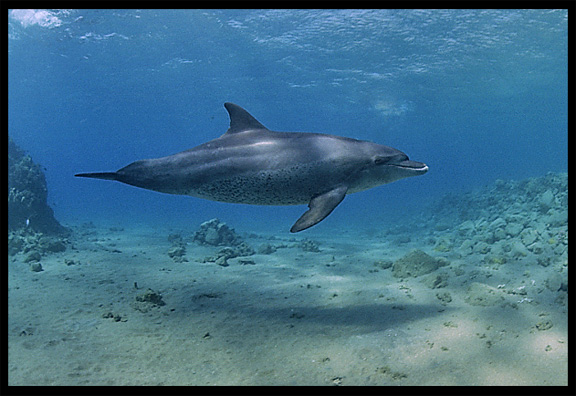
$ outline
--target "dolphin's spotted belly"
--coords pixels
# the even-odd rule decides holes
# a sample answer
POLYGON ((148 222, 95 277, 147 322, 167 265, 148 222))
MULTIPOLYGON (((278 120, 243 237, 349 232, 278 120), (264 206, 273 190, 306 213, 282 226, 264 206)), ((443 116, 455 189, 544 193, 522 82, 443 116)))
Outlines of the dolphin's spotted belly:
POLYGON ((184 194, 212 200, 224 202, 263 205, 290 205, 307 204, 313 196, 323 192, 323 183, 316 178, 307 176, 307 172, 300 166, 272 171, 262 171, 221 177, 216 180, 205 182, 190 189, 184 194))

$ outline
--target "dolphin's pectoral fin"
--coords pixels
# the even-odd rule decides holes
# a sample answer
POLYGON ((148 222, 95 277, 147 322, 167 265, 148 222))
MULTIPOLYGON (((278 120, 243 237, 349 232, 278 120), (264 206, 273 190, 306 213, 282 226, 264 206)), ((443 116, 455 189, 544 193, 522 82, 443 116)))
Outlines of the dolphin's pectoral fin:
POLYGON ((345 197, 347 190, 347 186, 340 186, 325 193, 312 198, 309 204, 309 210, 304 213, 291 228, 290 232, 295 233, 311 227, 318 223, 327 217, 345 197))

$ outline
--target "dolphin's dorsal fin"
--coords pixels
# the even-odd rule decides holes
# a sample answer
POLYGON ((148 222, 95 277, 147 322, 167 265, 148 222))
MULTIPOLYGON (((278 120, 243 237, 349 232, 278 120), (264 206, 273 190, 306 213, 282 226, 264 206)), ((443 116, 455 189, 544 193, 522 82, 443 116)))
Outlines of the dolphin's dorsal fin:
POLYGON ((241 107, 235 104, 228 102, 227 101, 224 105, 229 114, 230 118, 230 126, 226 133, 227 134, 232 134, 241 132, 249 130, 260 129, 268 130, 265 126, 264 126, 250 114, 245 110, 241 107))

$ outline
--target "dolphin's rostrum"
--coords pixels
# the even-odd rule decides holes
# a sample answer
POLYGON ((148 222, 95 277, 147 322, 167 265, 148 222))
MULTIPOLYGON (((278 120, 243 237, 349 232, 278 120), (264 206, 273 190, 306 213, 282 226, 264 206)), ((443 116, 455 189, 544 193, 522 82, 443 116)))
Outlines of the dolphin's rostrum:
POLYGON ((223 202, 263 205, 287 205, 308 204, 309 208, 291 228, 290 232, 299 232, 315 225, 328 216, 347 194, 361 191, 408 177, 426 173, 428 168, 425 164, 409 160, 407 155, 393 148, 365 141, 325 134, 270 131, 244 109, 232 103, 224 103, 230 117, 230 129, 220 137, 191 149, 163 158, 139 160, 115 172, 81 173, 75 176, 119 181, 134 186, 165 193, 186 195, 223 202))

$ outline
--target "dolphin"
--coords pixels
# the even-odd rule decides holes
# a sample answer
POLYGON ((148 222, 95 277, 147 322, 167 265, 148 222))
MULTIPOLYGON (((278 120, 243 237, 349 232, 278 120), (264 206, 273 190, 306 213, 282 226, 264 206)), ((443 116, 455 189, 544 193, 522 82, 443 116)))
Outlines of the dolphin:
POLYGON ((222 202, 261 205, 291 205, 308 204, 309 208, 289 230, 294 233, 310 228, 325 219, 348 194, 365 190, 401 179, 426 173, 429 168, 423 163, 409 160, 407 155, 394 148, 366 141, 320 133, 284 132, 271 131, 240 106, 232 103, 223 104, 230 115, 230 126, 226 133, 215 139, 188 150, 166 157, 136 161, 114 172, 80 173, 74 176, 118 181, 133 186, 165 193, 187 195, 222 202))

